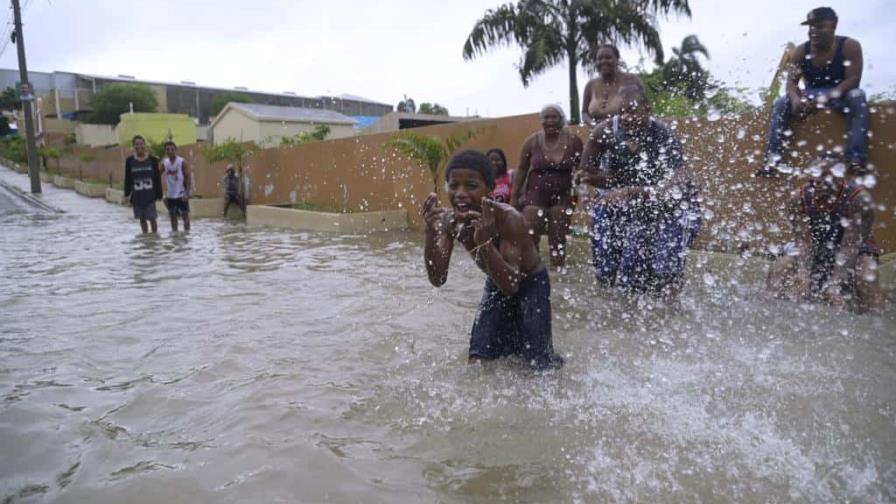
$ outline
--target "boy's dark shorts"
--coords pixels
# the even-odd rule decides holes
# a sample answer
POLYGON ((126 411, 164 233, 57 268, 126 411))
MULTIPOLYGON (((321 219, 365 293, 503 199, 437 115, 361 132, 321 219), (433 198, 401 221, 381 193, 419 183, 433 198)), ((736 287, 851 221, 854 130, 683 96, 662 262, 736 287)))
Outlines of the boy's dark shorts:
POLYGON ((535 369, 559 368, 563 363, 563 358, 555 353, 552 344, 550 290, 550 283, 547 271, 543 270, 523 279, 516 294, 507 298, 490 278, 487 279, 482 300, 472 329, 469 356, 487 359, 493 359, 510 355, 521 356, 535 369))
POLYGON ((239 199, 238 194, 234 193, 226 193, 225 196, 225 203, 239 203, 239 199))
POLYGON ((190 212, 188 200, 180 198, 165 198, 165 204, 171 217, 175 217, 187 216, 190 212))
POLYGON ((156 220, 157 216, 156 201, 155 200, 143 206, 133 205, 133 215, 135 219, 150 220, 156 220))

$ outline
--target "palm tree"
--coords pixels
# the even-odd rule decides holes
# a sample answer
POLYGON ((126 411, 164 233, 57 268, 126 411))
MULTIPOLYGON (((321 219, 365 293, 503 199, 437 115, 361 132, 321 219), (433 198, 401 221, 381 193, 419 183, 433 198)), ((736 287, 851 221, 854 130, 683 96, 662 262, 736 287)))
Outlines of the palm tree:
POLYGON ((578 123, 580 118, 577 78, 578 64, 587 60, 598 39, 627 44, 639 44, 655 55, 658 64, 662 64, 663 52, 659 34, 654 26, 658 15, 673 12, 690 16, 689 0, 519 0, 515 5, 509 3, 487 11, 475 24, 464 45, 463 54, 465 60, 469 60, 495 46, 514 43, 525 49, 518 68, 523 85, 527 86, 533 77, 566 60, 568 64, 571 122, 578 123))
POLYGON ((709 73, 702 66, 698 58, 701 53, 708 60, 709 54, 707 48, 701 43, 696 35, 688 35, 682 41, 681 46, 672 49, 673 57, 662 66, 664 80, 671 87, 681 90, 685 96, 694 101, 702 101, 705 97, 706 91, 710 88, 709 73))
POLYGON ((385 148, 393 149, 421 164, 429 170, 433 179, 433 192, 439 194, 438 174, 443 164, 448 158, 463 142, 476 136, 475 132, 469 131, 465 135, 457 136, 449 136, 442 141, 439 137, 407 133, 391 139, 384 144, 385 148))

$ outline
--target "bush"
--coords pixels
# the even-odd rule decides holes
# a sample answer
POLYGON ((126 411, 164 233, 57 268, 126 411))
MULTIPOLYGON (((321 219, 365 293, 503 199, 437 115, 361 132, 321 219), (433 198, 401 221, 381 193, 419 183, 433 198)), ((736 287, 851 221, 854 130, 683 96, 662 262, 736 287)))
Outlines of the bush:
POLYGON ((103 86, 95 95, 92 104, 93 111, 88 117, 86 122, 98 124, 118 124, 120 120, 120 115, 129 112, 132 103, 134 112, 155 112, 158 105, 155 94, 148 86, 139 84, 116 83, 103 86))
POLYGON ((317 141, 324 140, 331 132, 330 126, 326 125, 316 125, 312 131, 299 133, 293 136, 286 136, 281 138, 281 145, 285 146, 296 145, 300 145, 312 141, 317 141))
POLYGON ((25 140, 19 136, 12 136, 0 139, 0 155, 9 160, 18 163, 27 163, 27 154, 25 140))

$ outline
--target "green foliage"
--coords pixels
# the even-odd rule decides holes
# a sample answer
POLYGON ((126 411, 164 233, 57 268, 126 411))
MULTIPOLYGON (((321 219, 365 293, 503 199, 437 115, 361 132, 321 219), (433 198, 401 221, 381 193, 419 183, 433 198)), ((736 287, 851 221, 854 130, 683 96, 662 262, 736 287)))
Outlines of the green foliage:
POLYGON ((21 105, 18 98, 16 90, 12 87, 8 87, 0 93, 0 111, 14 111, 20 109, 21 105))
POLYGON ((436 103, 422 102, 418 109, 418 113, 424 114, 441 115, 449 115, 449 111, 444 107, 436 103))
POLYGON ((160 159, 165 156, 165 141, 156 141, 151 138, 147 138, 146 141, 147 146, 150 153, 160 159))
POLYGON ((87 151, 82 152, 79 157, 80 160, 84 163, 89 163, 95 160, 96 158, 95 154, 91 151, 87 150, 87 151))
POLYGON ((701 102, 706 96, 707 91, 711 89, 710 74, 702 66, 697 56, 702 53, 708 60, 709 56, 708 51, 695 35, 689 35, 683 39, 681 47, 673 48, 673 57, 662 66, 662 72, 665 83, 693 102, 701 102))
POLYGON ((77 139, 76 134, 73 132, 65 135, 64 140, 64 144, 67 146, 73 145, 77 143, 77 139))
POLYGON ((134 112, 156 112, 158 104, 153 90, 144 84, 115 83, 103 86, 95 95, 92 102, 93 111, 88 117, 86 122, 98 124, 117 124, 120 120, 120 115, 129 112, 132 103, 134 112))
POLYGON ((451 154, 459 148, 465 141, 475 137, 475 132, 469 131, 465 134, 459 136, 455 135, 447 137, 444 142, 435 136, 421 135, 410 133, 406 133, 401 136, 395 137, 385 143, 384 148, 393 149, 419 163, 430 171, 433 181, 434 192, 439 193, 438 172, 451 154))
POLYGON ((0 139, 0 156, 17 163, 27 163, 27 152, 24 138, 20 136, 8 136, 0 139))
POLYGON ((875 93, 870 95, 867 102, 875 102, 896 101, 896 86, 893 86, 888 90, 875 93))
POLYGON ((252 97, 247 94, 235 91, 225 91, 215 96, 212 103, 212 108, 211 110, 212 116, 217 116, 220 111, 230 102, 241 103, 252 103, 253 101, 252 97))
POLYGON ((286 146, 299 145, 313 141, 317 141, 324 140, 331 133, 331 129, 329 125, 316 125, 312 131, 308 132, 302 132, 292 136, 286 136, 281 138, 281 145, 286 146))
POLYGON ((205 147, 203 152, 204 156, 209 163, 215 163, 225 161, 234 165, 240 175, 247 159, 258 150, 258 146, 253 142, 243 143, 239 142, 233 138, 227 138, 225 141, 217 145, 209 145, 205 147))
POLYGON ((476 23, 468 36, 463 49, 464 60, 469 60, 494 47, 515 44, 523 48, 524 54, 517 66, 524 86, 528 85, 532 78, 567 60, 570 78, 569 83, 571 122, 577 124, 580 118, 579 96, 576 74, 579 63, 593 61, 593 49, 597 42, 610 41, 627 45, 640 45, 655 56, 657 63, 663 62, 663 50, 656 24, 657 17, 672 12, 690 16, 689 0, 640 0, 634 1, 612 0, 518 0, 515 5, 508 3, 487 11, 476 23))
POLYGON ((406 95, 403 95, 403 99, 396 106, 396 112, 412 113, 416 113, 416 106, 414 100, 406 95))

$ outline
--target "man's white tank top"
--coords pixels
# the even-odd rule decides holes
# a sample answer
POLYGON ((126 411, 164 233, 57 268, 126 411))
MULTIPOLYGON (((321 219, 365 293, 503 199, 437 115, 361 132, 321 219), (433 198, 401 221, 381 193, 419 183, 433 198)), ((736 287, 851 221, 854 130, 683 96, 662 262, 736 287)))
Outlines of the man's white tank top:
POLYGON ((178 155, 173 163, 166 155, 163 159, 163 164, 165 171, 168 191, 167 198, 180 198, 185 196, 184 179, 184 175, 182 167, 184 159, 178 155))

